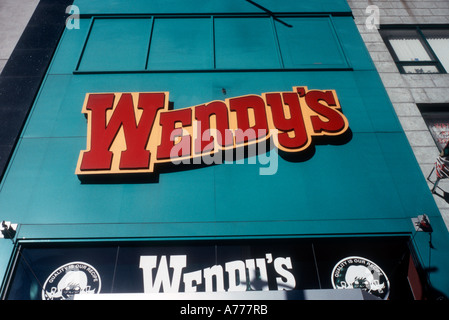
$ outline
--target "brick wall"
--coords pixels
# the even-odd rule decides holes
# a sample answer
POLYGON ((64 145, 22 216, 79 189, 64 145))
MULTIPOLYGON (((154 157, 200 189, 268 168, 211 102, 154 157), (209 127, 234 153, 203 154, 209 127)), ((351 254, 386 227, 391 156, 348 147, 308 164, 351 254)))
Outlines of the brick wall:
MULTIPOLYGON (((432 169, 439 152, 417 106, 420 103, 449 103, 449 74, 400 74, 394 62, 377 29, 370 29, 366 27, 365 23, 373 11, 366 12, 367 6, 376 5, 379 9, 379 24, 449 24, 449 0, 434 0, 430 1, 420 0, 347 0, 352 9, 355 21, 362 37, 363 38, 392 102, 399 119, 423 173, 426 179, 432 169)), ((433 196, 449 229, 449 181, 443 181, 438 185, 442 188, 433 196)), ((431 177, 432 181, 436 178, 434 173, 431 177)), ((430 182, 429 189, 433 186, 430 182)))

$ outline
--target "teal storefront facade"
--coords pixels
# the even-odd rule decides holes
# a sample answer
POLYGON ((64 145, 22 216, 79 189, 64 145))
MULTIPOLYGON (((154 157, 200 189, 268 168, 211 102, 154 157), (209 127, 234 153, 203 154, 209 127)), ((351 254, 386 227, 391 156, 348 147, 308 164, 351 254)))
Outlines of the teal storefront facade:
MULTIPOLYGON (((380 79, 354 23, 350 8, 345 1, 314 1, 292 3, 288 1, 107 1, 78 0, 73 3, 81 14, 68 21, 0 187, 0 209, 3 218, 18 225, 15 238, 0 240, 0 268, 3 279, 2 295, 6 299, 65 299, 87 293, 113 295, 190 292, 219 292, 266 291, 296 292, 350 287, 367 289, 377 298, 404 299, 441 297, 449 295, 449 279, 445 270, 449 262, 449 235, 380 79), (348 126, 340 137, 326 140, 309 134, 310 147, 296 152, 279 152, 273 147, 265 153, 211 164, 154 165, 153 172, 127 175, 109 174, 104 170, 86 180, 77 170, 79 158, 90 146, 93 132, 88 132, 92 115, 81 112, 90 94, 107 94, 146 93, 164 93, 169 108, 158 113, 187 110, 216 101, 229 101, 241 97, 266 97, 265 93, 301 93, 295 89, 305 87, 310 91, 334 92, 348 126), (371 272, 364 284, 334 283, 331 276, 356 260, 371 272), (90 269, 84 273, 89 289, 65 289, 55 284, 65 274, 90 269), (412 220, 424 214, 429 217, 433 233, 417 231, 412 220)), ((315 110, 314 117, 324 123, 331 122, 328 116, 315 110)))

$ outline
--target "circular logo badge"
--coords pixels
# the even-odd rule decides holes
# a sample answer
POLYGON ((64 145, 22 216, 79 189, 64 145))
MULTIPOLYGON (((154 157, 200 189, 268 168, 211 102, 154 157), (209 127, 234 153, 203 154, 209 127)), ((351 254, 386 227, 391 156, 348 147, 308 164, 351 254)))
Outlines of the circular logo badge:
POLYGON ((90 294, 98 294, 101 289, 101 279, 96 269, 90 265, 84 262, 71 262, 60 267, 53 271, 47 279, 44 284, 42 292, 42 300, 74 300, 75 295, 90 294))
POLYGON ((360 288, 381 299, 387 299, 389 294, 390 288, 389 280, 381 268, 371 261, 363 257, 351 256, 343 259, 336 264, 332 272, 332 284, 335 289, 353 289, 360 288))

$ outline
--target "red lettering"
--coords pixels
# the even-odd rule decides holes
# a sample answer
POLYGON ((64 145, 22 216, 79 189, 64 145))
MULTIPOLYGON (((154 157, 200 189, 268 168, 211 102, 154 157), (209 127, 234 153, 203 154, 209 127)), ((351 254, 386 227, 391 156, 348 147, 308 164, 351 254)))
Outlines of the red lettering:
POLYGON ((316 90, 307 92, 305 98, 306 102, 309 108, 318 114, 311 116, 312 125, 315 133, 319 133, 324 132, 335 133, 343 130, 345 126, 345 122, 342 116, 339 112, 332 108, 337 106, 334 96, 332 91, 314 91, 316 90), (321 104, 320 101, 324 101, 328 106, 321 104), (322 116, 328 120, 326 121, 322 120, 322 116))
POLYGON ((133 102, 131 94, 122 94, 122 95, 109 121, 107 123, 106 115, 106 111, 113 109, 114 94, 91 94, 88 99, 86 109, 91 111, 91 131, 90 138, 91 143, 90 150, 84 153, 80 168, 80 170, 110 170, 112 161, 113 154, 110 149, 120 129, 123 128, 126 144, 126 150, 122 151, 120 162, 120 169, 140 169, 148 167, 150 159, 150 153, 146 147, 157 110, 163 108, 165 95, 162 93, 141 93, 139 96, 138 109, 144 110, 138 125, 137 125, 134 109, 133 102))
POLYGON ((229 129, 229 123, 228 110, 226 104, 220 101, 214 101, 206 105, 202 105, 195 107, 195 118, 198 122, 199 129, 195 143, 195 151, 198 155, 202 152, 208 152, 213 150, 213 141, 214 139, 211 135, 211 116, 215 115, 216 124, 215 128, 217 132, 217 142, 220 147, 233 146, 233 137, 232 133, 229 129))
MULTIPOLYGON (((225 101, 216 101, 184 109, 167 110, 168 93, 141 93, 137 94, 121 93, 88 94, 83 111, 88 117, 88 133, 87 150, 81 151, 76 171, 79 176, 104 173, 123 173, 153 172, 155 164, 169 161, 187 163, 192 159, 206 162, 203 156, 208 153, 231 147, 256 146, 268 137, 269 130, 277 130, 277 146, 285 152, 298 152, 308 147, 314 136, 342 134, 348 127, 347 119, 341 112, 335 91, 307 90, 307 87, 294 87, 292 92, 275 92, 258 95, 250 95, 232 98, 225 101), (159 124, 154 120, 159 118, 159 124)), ((435 128, 446 128, 447 124, 436 123, 435 128)))
POLYGON ((265 109, 265 105, 264 101, 261 97, 253 95, 246 96, 230 99, 230 110, 236 112, 237 116, 237 128, 242 132, 247 132, 250 128, 255 134, 251 135, 243 134, 236 135, 236 145, 256 139, 264 138, 268 132, 268 127, 265 109), (251 127, 250 122, 249 109, 253 110, 255 123, 251 127))
POLYGON ((281 132, 278 135, 278 141, 281 146, 288 149, 297 149, 306 145, 309 139, 301 110, 300 102, 296 93, 292 92, 282 93, 283 102, 282 101, 280 93, 270 93, 266 95, 267 104, 271 107, 273 122, 274 126, 281 132), (283 101, 289 108, 290 117, 287 119, 284 112, 283 101), (289 136, 289 133, 294 133, 293 137, 289 136))
POLYGON ((190 135, 182 135, 182 128, 176 128, 175 126, 177 122, 182 124, 182 126, 191 126, 192 108, 187 109, 180 109, 161 113, 160 118, 160 123, 162 127, 161 139, 161 143, 158 147, 157 152, 157 159, 161 160, 164 159, 169 159, 174 156, 179 157, 187 156, 191 155, 191 139, 190 135), (181 141, 177 143, 182 143, 182 147, 177 148, 177 154, 171 154, 176 141, 175 137, 180 137, 181 141))

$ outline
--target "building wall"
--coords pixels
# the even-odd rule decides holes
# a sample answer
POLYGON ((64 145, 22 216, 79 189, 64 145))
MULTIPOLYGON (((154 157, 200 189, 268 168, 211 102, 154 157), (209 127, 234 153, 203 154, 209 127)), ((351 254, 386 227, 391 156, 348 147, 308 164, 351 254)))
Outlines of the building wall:
POLYGON ((0 73, 1 73, 15 47, 35 9, 40 0, 25 0, 21 1, 9 0, 5 0, 0 3, 0 73), (14 19, 9 19, 10 17, 14 17, 14 19))
POLYGON ((66 7, 73 1, 54 1, 50 0, 30 1, 13 1, 5 0, 0 3, 0 89, 0 178, 3 176, 17 141, 45 74, 58 42, 64 28, 66 7))
MULTIPOLYGON (((378 71, 392 103, 424 176, 427 178, 431 172, 439 152, 417 106, 420 103, 449 103, 449 74, 400 74, 377 28, 371 29, 367 28, 365 24, 371 12, 366 12, 367 6, 374 5, 379 8, 380 25, 389 24, 405 25, 410 24, 438 24, 447 25, 449 21, 449 2, 444 0, 423 1, 407 0, 384 1, 376 0, 348 0, 354 16, 357 26, 378 71)), ((449 203, 445 198, 445 194, 440 190, 434 197, 445 223, 449 228, 449 203)), ((449 190, 449 183, 443 180, 439 185, 443 190, 449 190)), ((435 181, 435 173, 430 180, 435 181)), ((429 188, 433 187, 432 183, 428 182, 429 188)))
MULTIPOLYGON (((29 110, 33 101, 34 96, 33 89, 37 90, 37 86, 32 86, 32 73, 27 71, 26 74, 21 73, 14 67, 4 70, 7 63, 13 54, 12 60, 20 60, 20 56, 26 55, 33 56, 31 52, 26 50, 18 43, 39 1, 35 0, 29 1, 17 1, 5 0, 0 3, 0 177, 2 177, 21 127, 26 117, 24 110, 29 110)), ((16 63, 12 62, 9 64, 13 65, 16 63)))

